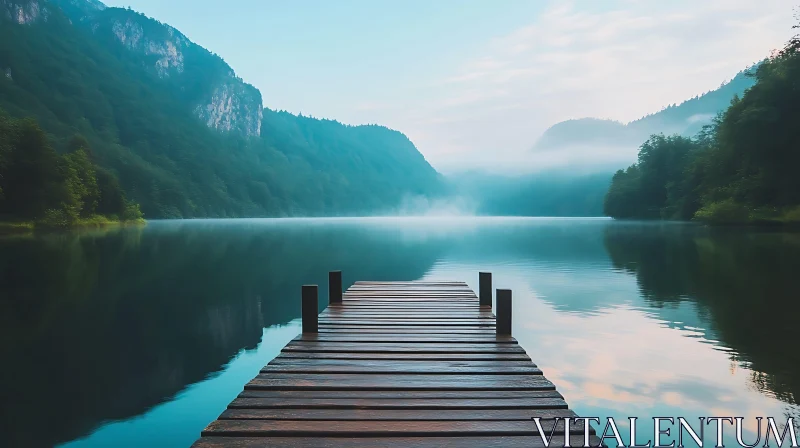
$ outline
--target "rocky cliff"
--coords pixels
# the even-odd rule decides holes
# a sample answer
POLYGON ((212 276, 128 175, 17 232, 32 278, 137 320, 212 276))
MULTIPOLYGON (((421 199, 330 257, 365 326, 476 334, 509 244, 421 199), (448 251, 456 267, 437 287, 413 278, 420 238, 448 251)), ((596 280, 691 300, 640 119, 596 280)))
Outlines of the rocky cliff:
MULTIPOLYGON (((137 59, 156 77, 173 87, 175 94, 186 103, 186 107, 211 128, 226 132, 235 132, 248 137, 260 135, 262 115, 262 98, 259 91, 236 76, 232 68, 216 55, 195 44, 173 27, 128 9, 107 7, 96 0, 49 0, 59 6, 74 24, 88 29, 98 42, 113 49, 122 48, 127 53, 120 56, 137 59)), ((38 5, 41 0, 29 2, 38 5)), ((36 11, 41 11, 43 7, 37 6, 36 11)))
POLYGON ((48 3, 42 0, 0 0, 0 13, 15 22, 22 25, 35 23, 40 20, 46 21, 49 14, 48 3))

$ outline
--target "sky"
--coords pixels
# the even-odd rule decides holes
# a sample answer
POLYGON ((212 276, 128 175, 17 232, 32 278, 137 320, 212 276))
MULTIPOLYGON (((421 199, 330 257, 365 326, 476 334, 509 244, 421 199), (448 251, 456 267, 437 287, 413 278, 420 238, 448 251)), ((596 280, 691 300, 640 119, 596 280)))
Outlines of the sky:
POLYGON ((782 46, 793 35, 794 13, 800 0, 587 0, 583 1, 503 0, 106 0, 107 5, 129 7, 177 28, 193 41, 224 58, 241 78, 260 89, 265 107, 353 124, 378 123, 404 132, 435 168, 444 173, 480 168, 511 173, 531 158, 531 148, 546 128, 565 119, 588 117, 607 118, 627 122, 713 89, 782 46))

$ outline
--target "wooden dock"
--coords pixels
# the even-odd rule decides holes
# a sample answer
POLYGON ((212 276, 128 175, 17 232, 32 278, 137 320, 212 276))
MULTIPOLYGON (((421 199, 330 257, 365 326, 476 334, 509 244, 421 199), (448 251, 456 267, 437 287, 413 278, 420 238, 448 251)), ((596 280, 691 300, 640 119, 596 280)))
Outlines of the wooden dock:
MULTIPOLYGON (((342 295, 340 272, 331 272, 329 306, 318 315, 317 286, 303 286, 303 333, 294 339, 249 384, 218 418, 207 426, 193 448, 250 447, 534 447, 545 446, 532 417, 541 417, 541 427, 548 438, 556 425, 550 446, 564 446, 564 421, 555 417, 578 417, 511 335, 511 290, 497 290, 497 317, 492 313, 491 274, 481 273, 480 298, 463 282, 357 282, 342 295)), ((570 446, 584 446, 584 426, 576 422, 570 425, 570 446)), ((593 447, 600 440, 592 435, 593 447)))

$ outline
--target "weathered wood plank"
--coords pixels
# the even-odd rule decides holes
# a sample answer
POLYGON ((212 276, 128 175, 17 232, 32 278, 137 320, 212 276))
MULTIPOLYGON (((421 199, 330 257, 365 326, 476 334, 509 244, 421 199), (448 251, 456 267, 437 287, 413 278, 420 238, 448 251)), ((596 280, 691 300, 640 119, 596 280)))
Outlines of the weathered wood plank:
MULTIPOLYGON (((304 420, 354 420, 358 421, 367 420, 392 420, 396 421, 413 420, 509 420, 530 421, 533 414, 532 409, 536 410, 535 415, 543 419, 558 417, 578 417, 573 411, 566 409, 533 408, 521 409, 438 409, 434 410, 420 409, 403 410, 399 409, 379 409, 369 408, 347 409, 338 407, 331 409, 313 409, 303 408, 272 409, 248 408, 232 408, 225 410, 218 418, 222 420, 235 419, 304 420)), ((576 431, 582 431, 582 425, 571 425, 576 431)))
POLYGON ((332 359, 355 360, 409 360, 432 361, 466 360, 477 361, 530 361, 530 357, 526 354, 521 352, 517 353, 381 353, 359 352, 300 352, 284 351, 275 359, 310 359, 321 360, 332 359))
MULTIPOLYGON (((531 421, 502 420, 496 421, 455 421, 375 421, 371 420, 351 421, 344 420, 328 425, 315 421, 293 420, 218 420, 211 423, 203 432, 203 436, 217 436, 248 437, 252 436, 283 437, 305 437, 313 435, 319 437, 382 437, 403 436, 407 437, 474 436, 522 436, 539 434, 537 426, 531 421)), ((554 421, 541 421, 542 428, 548 435, 553 429, 554 421)), ((564 423, 561 419, 555 429, 563 434, 564 423)))
POLYGON ((440 329, 436 327, 402 327, 386 328, 378 326, 340 326, 332 325, 330 326, 320 326, 319 333, 351 333, 356 332, 359 334, 372 334, 376 333, 393 334, 401 335, 406 334, 416 335, 435 334, 453 335, 460 334, 467 335, 471 334, 484 335, 495 335, 495 331, 492 329, 453 328, 447 329, 440 329))
POLYGON ((237 398, 229 404, 229 408, 308 408, 331 409, 369 409, 420 410, 441 410, 464 409, 478 410, 501 409, 509 410, 514 409, 526 410, 535 409, 567 409, 567 404, 562 398, 522 398, 498 400, 492 398, 470 399, 453 398, 449 399, 360 399, 289 398, 237 398))
POLYGON ((410 366, 398 365, 386 365, 371 367, 355 365, 341 365, 319 364, 307 365, 274 364, 264 367, 261 371, 264 375, 276 372, 283 373, 309 373, 332 374, 386 374, 390 373, 444 375, 462 374, 477 375, 495 375, 524 374, 541 375, 542 371, 536 367, 530 366, 486 367, 454 367, 444 368, 440 366, 427 364, 410 366))
POLYGON ((350 353, 366 352, 379 353, 448 353, 452 354, 465 353, 526 353, 518 344, 497 344, 487 343, 483 344, 433 343, 404 343, 400 342, 386 343, 359 342, 355 343, 335 342, 318 342, 292 341, 284 347, 282 351, 331 352, 350 353))
POLYGON ((467 306, 460 306, 467 304, 453 305, 435 306, 429 302, 415 306, 408 305, 398 306, 393 303, 391 305, 381 306, 380 303, 349 303, 343 306, 329 307, 322 313, 367 312, 394 312, 398 313, 413 310, 418 310, 421 312, 461 313, 487 313, 491 314, 491 310, 487 308, 478 309, 474 306, 470 304, 467 306))
POLYGON ((472 299, 476 298, 475 294, 466 292, 462 293, 435 292, 429 291, 404 291, 356 292, 349 291, 342 296, 349 298, 374 298, 374 297, 402 299, 411 298, 417 298, 436 299, 440 298, 449 299, 472 299))
POLYGON ((303 359, 287 358, 278 356, 267 364, 267 366, 274 365, 309 366, 344 366, 351 367, 356 366, 366 368, 381 368, 387 366, 393 366, 399 368, 418 368, 422 367, 444 369, 463 367, 475 367, 473 368, 486 367, 494 368, 503 367, 536 367, 530 360, 508 361, 482 361, 468 360, 446 361, 414 360, 371 360, 349 359, 331 359, 327 360, 321 359, 303 359))
POLYGON ((367 304, 371 303, 378 304, 429 304, 431 305, 460 304, 464 305, 478 303, 477 297, 469 295, 448 295, 414 294, 401 294, 403 293, 391 294, 386 293, 382 294, 344 294, 342 305, 363 304, 367 304))
POLYGON ((305 342, 349 342, 390 343, 397 342, 426 344, 424 343, 479 344, 517 344, 516 340, 511 338, 488 335, 469 334, 463 335, 417 335, 413 334, 401 335, 382 334, 368 335, 348 333, 339 334, 319 333, 314 334, 306 334, 297 337, 292 341, 305 342))
POLYGON ((494 320, 479 321, 459 320, 425 320, 421 319, 415 320, 411 319, 401 320, 380 320, 334 319, 327 318, 319 320, 319 323, 342 325, 375 325, 396 326, 411 325, 447 327, 451 326, 472 327, 495 327, 494 320))
MULTIPOLYGON (((210 436, 199 439, 191 448, 263 448, 267 446, 274 448, 392 448, 404 447, 425 448, 545 448, 545 444, 539 435, 533 436, 486 436, 464 437, 389 437, 374 438, 362 437, 332 437, 328 438, 314 437, 273 437, 269 438, 249 437, 218 437, 210 436)), ((584 446, 584 435, 576 435, 570 437, 569 445, 573 447, 584 446)), ((549 447, 561 447, 566 445, 564 436, 554 436, 550 442, 549 447)), ((596 436, 590 436, 590 446, 598 446, 600 439, 596 436)))
POLYGON ((466 310, 440 309, 428 310, 419 308, 403 309, 388 309, 372 308, 370 309, 362 309, 358 310, 350 309, 341 310, 331 309, 327 309, 318 315, 323 316, 327 315, 339 317, 347 317, 348 315, 361 316, 369 316, 373 315, 382 316, 409 316, 424 315, 443 316, 447 317, 456 316, 479 317, 484 318, 495 318, 494 314, 490 311, 486 310, 464 309, 466 310))
POLYGON ((385 319, 394 320, 417 319, 476 319, 491 320, 495 319, 493 315, 481 313, 431 312, 426 312, 418 310, 411 310, 400 312, 387 312, 385 313, 372 311, 368 312, 330 312, 320 314, 320 318, 351 319, 385 319))
POLYGON ((378 390, 518 390, 546 390, 555 389, 555 386, 541 375, 470 375, 382 374, 377 375, 363 374, 296 374, 270 373, 269 375, 261 374, 245 385, 245 389, 303 390, 316 389, 342 390, 351 389, 378 390))
POLYGON ((379 391, 367 390, 345 390, 341 391, 333 390, 288 391, 274 390, 244 390, 239 394, 238 398, 358 398, 375 400, 380 399, 390 400, 399 399, 424 399, 457 398, 461 399, 482 398, 489 398, 497 400, 528 398, 563 398, 561 394, 555 390, 504 391, 483 391, 479 390, 459 391, 437 390, 416 391, 410 390, 379 391))

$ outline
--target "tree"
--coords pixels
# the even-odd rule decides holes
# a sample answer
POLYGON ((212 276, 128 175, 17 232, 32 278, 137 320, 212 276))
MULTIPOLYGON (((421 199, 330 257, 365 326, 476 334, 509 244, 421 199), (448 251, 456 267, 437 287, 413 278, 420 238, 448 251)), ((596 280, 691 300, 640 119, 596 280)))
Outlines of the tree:
POLYGON ((8 156, 4 173, 0 173, 3 178, 3 188, 5 200, 2 205, 4 212, 22 219, 33 219, 43 214, 45 210, 58 205, 58 192, 59 185, 58 156, 49 144, 46 135, 33 119, 23 119, 12 125, 10 134, 6 133, 4 139, 10 139, 10 152, 8 156))
POLYGON ((89 158, 88 153, 80 147, 73 151, 61 157, 61 169, 65 190, 64 207, 68 214, 74 218, 83 217, 88 217, 94 214, 97 208, 100 197, 95 168, 89 158))
POLYGON ((116 176, 112 173, 102 168, 97 168, 96 173, 97 183, 100 194, 96 210, 98 214, 121 217, 125 210, 126 206, 126 199, 123 191, 116 176))
POLYGON ((641 217, 642 200, 640 172, 638 166, 634 164, 625 170, 618 170, 613 177, 611 185, 604 199, 604 213, 608 216, 620 219, 628 219, 641 217))
POLYGON ((616 218, 653 218, 676 219, 684 218, 691 206, 683 201, 689 187, 684 180, 687 166, 699 147, 690 139, 676 135, 670 136, 654 135, 640 146, 638 162, 624 171, 619 170, 612 179, 612 183, 606 196, 604 208, 606 214, 616 218))

